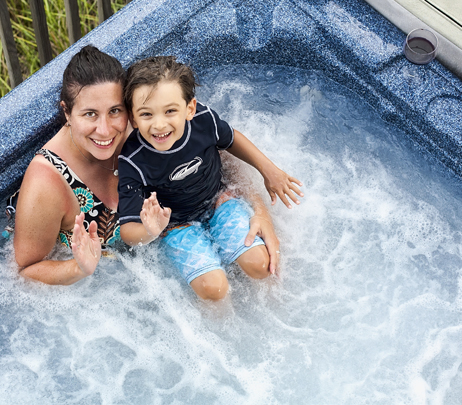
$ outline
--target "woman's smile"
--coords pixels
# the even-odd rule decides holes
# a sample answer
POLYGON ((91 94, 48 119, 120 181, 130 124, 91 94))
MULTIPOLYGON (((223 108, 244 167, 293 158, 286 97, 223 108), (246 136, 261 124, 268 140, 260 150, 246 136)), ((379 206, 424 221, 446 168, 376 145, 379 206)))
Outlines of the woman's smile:
POLYGON ((106 141, 102 141, 90 138, 95 144, 101 147, 107 147, 112 145, 114 141, 115 137, 113 137, 113 138, 106 141))

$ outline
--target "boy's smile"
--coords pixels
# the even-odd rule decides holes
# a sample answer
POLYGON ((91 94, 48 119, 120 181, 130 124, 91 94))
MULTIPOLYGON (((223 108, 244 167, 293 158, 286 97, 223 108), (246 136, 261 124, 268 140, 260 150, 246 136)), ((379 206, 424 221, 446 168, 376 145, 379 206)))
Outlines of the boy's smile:
POLYGON ((187 104, 183 96, 181 86, 176 82, 162 80, 154 87, 150 85, 144 85, 136 88, 133 94, 132 123, 134 128, 138 128, 141 135, 145 140, 157 150, 164 151, 171 149, 174 143, 183 137, 185 126, 185 122, 192 119, 196 111, 196 100, 195 98, 187 104))

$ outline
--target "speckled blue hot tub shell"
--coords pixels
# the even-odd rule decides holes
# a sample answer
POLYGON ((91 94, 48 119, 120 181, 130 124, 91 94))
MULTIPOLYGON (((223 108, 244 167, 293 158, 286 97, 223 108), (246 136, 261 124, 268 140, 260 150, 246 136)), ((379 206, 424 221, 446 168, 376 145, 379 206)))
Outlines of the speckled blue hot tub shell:
POLYGON ((360 95, 378 111, 382 118, 397 125, 424 150, 429 152, 457 175, 461 176, 462 82, 436 60, 425 66, 413 65, 404 58, 401 48, 406 35, 385 19, 366 3, 360 0, 218 0, 162 1, 134 0, 122 10, 90 33, 0 100, 0 129, 1 133, 0 160, 0 195, 5 196, 17 186, 34 152, 56 132, 60 125, 58 105, 60 84, 63 71, 73 54, 83 46, 90 43, 115 56, 127 67, 136 60, 152 55, 175 54, 181 61, 190 63, 200 75, 201 70, 226 64, 274 64, 321 70, 324 74, 360 95))

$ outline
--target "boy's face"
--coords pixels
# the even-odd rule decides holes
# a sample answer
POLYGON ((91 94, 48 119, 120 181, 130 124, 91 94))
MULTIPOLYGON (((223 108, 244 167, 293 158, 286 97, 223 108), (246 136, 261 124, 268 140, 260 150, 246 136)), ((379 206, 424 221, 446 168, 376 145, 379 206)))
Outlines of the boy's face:
POLYGON ((188 105, 183 97, 182 91, 180 85, 176 82, 160 81, 155 88, 149 85, 144 85, 136 89, 133 94, 133 104, 131 118, 133 127, 138 128, 142 137, 157 150, 164 151, 169 150, 177 140, 183 136, 186 120, 192 120, 196 111, 196 101, 195 97, 188 105))

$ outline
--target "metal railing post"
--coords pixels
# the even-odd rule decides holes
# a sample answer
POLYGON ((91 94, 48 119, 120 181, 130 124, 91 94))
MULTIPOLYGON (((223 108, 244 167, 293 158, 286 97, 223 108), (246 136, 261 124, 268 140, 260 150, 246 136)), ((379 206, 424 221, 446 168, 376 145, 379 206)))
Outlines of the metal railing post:
POLYGON ((46 18, 44 7, 43 0, 29 0, 31 11, 35 36, 38 49, 40 62, 41 66, 43 66, 47 63, 53 59, 46 18))
POLYGON ((11 88, 14 88, 22 82, 22 75, 16 45, 14 39, 10 18, 7 6, 6 0, 0 0, 0 35, 5 57, 7 65, 11 88))
POLYGON ((81 32, 79 12, 78 4, 77 0, 64 0, 66 16, 66 23, 68 32, 69 40, 71 45, 78 41, 81 37, 81 32))
POLYGON ((111 1, 109 0, 98 0, 97 2, 98 14, 99 22, 100 24, 108 18, 113 14, 111 6, 111 1))

